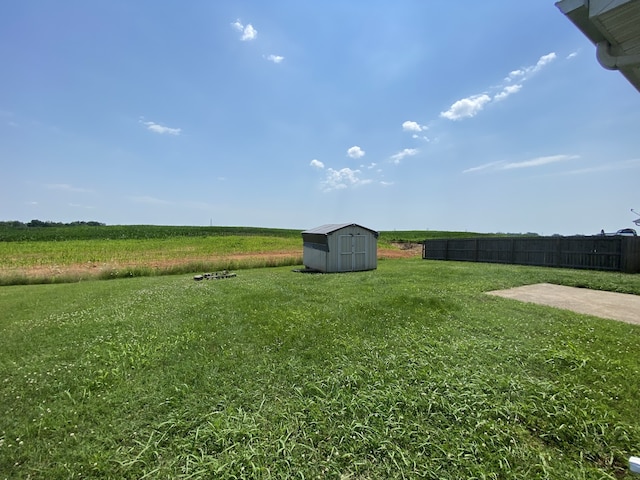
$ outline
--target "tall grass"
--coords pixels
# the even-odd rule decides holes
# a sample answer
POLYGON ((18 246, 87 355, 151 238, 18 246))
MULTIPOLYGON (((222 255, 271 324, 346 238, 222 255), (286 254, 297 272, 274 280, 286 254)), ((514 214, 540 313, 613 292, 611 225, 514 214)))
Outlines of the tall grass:
POLYGON ((301 240, 290 238, 247 236, 219 236, 215 237, 171 237, 164 239, 102 240, 72 240, 61 242, 0 242, 0 264, 6 269, 23 267, 57 265, 62 266, 87 263, 103 264, 149 263, 196 257, 209 258, 216 256, 258 254, 268 252, 289 251, 296 248, 302 250, 301 240))
POLYGON ((381 261, 376 271, 347 274, 314 275, 293 273, 289 267, 245 270, 231 280, 194 282, 190 275, 56 285, 3 287, 0 297, 0 478, 422 478, 445 479, 474 478, 628 478, 625 459, 640 446, 637 378, 640 373, 640 327, 485 295, 488 290, 544 281, 598 287, 624 283, 624 289, 640 293, 640 280, 631 275, 499 265, 414 260, 381 261))
POLYGON ((45 283, 61 283, 96 278, 107 279, 137 276, 162 275, 224 269, 300 264, 302 260, 302 248, 300 239, 283 237, 235 236, 218 236, 214 237, 171 237, 163 239, 105 240, 87 240, 11 242, 0 242, 0 285, 11 285, 45 283))

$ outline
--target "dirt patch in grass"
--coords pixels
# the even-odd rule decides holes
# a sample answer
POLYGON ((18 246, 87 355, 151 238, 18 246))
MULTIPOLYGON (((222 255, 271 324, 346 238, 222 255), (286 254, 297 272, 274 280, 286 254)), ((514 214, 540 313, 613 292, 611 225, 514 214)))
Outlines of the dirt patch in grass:
POLYGON ((409 242, 405 243, 395 243, 391 244, 396 248, 378 248, 378 258, 381 259, 408 258, 415 257, 420 257, 422 254, 422 244, 418 243, 412 243, 409 242))

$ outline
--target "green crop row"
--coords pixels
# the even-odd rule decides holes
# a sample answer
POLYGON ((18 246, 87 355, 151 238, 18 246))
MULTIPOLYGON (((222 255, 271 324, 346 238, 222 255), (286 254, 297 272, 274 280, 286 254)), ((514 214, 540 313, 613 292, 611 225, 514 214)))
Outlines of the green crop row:
POLYGON ((36 242, 0 242, 0 270, 37 266, 63 266, 88 263, 101 264, 126 264, 135 263, 140 264, 194 258, 207 258, 219 256, 250 254, 259 254, 268 252, 289 251, 298 248, 301 252, 302 246, 300 238, 263 236, 214 236, 212 237, 176 237, 140 239, 106 240, 101 239, 87 240, 70 240, 63 242, 46 241, 36 242))
MULTIPOLYGON (((111 226, 101 225, 94 226, 82 225, 41 227, 13 226, 5 222, 0 222, 0 242, 29 241, 105 240, 164 239, 175 237, 250 236, 263 236, 301 239, 302 230, 235 226, 169 226, 147 225, 115 225, 111 226)), ((425 230, 395 230, 380 232, 380 240, 384 242, 420 242, 426 239, 441 238, 453 238, 495 234, 479 234, 471 232, 456 232, 425 230)))
POLYGON ((35 227, 0 225, 0 242, 19 241, 58 241, 81 240, 165 239, 175 237, 199 237, 222 236, 272 236, 286 238, 300 238, 300 230, 275 229, 254 227, 216 226, 207 227, 201 226, 172 226, 140 225, 86 226, 88 225, 70 226, 35 227))

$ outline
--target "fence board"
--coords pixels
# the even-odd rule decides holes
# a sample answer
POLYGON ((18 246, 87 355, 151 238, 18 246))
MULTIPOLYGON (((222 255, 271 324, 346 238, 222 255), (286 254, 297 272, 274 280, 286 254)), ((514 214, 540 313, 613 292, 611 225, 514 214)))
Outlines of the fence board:
POLYGON ((613 237, 592 236, 588 237, 510 237, 450 239, 442 239, 424 240, 422 259, 466 261, 515 264, 584 269, 619 271, 630 273, 640 273, 640 238, 617 236, 613 237))

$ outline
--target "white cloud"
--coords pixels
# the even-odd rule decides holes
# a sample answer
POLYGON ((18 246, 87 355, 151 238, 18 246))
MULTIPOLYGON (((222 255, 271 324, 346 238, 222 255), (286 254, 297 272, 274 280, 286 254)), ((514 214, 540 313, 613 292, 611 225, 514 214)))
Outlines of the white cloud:
POLYGON ((390 186, 394 184, 394 182, 380 181, 380 185, 384 186, 385 187, 390 186))
POLYGON ((555 52, 551 52, 551 53, 541 56, 536 65, 534 68, 534 71, 538 71, 545 66, 553 61, 557 58, 557 56, 555 52))
POLYGON ((520 162, 514 162, 508 163, 501 161, 492 162, 463 170, 463 173, 470 173, 485 170, 509 170, 523 168, 528 168, 537 167, 554 163, 566 161, 581 158, 577 155, 569 155, 559 154, 561 155, 544 156, 520 162))
POLYGON ((394 164, 399 164, 405 157, 409 156, 413 156, 417 154, 418 153, 418 149, 414 149, 406 148, 401 151, 395 154, 390 157, 394 164))
POLYGON ((550 156, 539 157, 529 160, 521 162, 507 163, 501 166, 500 169, 506 170, 507 169, 525 168, 536 167, 553 163, 575 159, 580 157, 576 155, 554 155, 550 156))
POLYGON ((272 62, 277 64, 281 63, 284 59, 284 58, 285 57, 272 54, 271 54, 267 56, 264 56, 264 58, 272 62))
POLYGON ((141 121, 142 124, 146 126, 148 130, 159 134, 180 135, 182 129, 178 128, 173 128, 161 125, 154 122, 148 121, 147 122, 141 121))
POLYGON ((318 169, 324 169, 324 163, 316 159, 312 159, 314 160, 311 160, 310 165, 311 166, 318 169))
POLYGON ((427 127, 419 124, 417 122, 413 121, 405 121, 402 125, 403 131, 420 132, 427 129, 427 127))
POLYGON ((365 151, 363 150, 358 146, 351 146, 347 151, 347 155, 352 158, 355 159, 361 158, 365 155, 365 151))
MULTIPOLYGON (((497 101, 503 100, 512 94, 516 93, 522 89, 522 83, 556 59, 557 56, 554 51, 539 58, 535 65, 528 66, 523 68, 511 71, 507 77, 503 80, 502 84, 490 90, 500 89, 500 91, 493 96, 493 100, 497 101), (515 84, 509 84, 515 81, 520 82, 515 84)), ((492 101, 492 98, 486 92, 481 94, 473 95, 454 102, 448 110, 440 113, 440 117, 452 120, 459 120, 473 117, 483 110, 486 105, 492 101)))
POLYGON ((372 180, 359 178, 360 170, 353 170, 349 168, 343 168, 339 170, 336 170, 332 168, 328 168, 326 177, 322 184, 323 190, 327 192, 335 190, 345 189, 349 187, 355 187, 371 183, 372 180))
POLYGON ((242 33, 241 40, 246 41, 254 40, 257 36, 257 31, 250 23, 245 26, 239 21, 241 20, 237 20, 231 24, 233 28, 242 33))
POLYGON ((510 81, 516 80, 522 81, 526 80, 557 58, 556 52, 551 52, 551 53, 541 56, 535 65, 529 66, 510 72, 508 76, 505 80, 510 81))
POLYGON ((424 141, 429 142, 431 141, 429 137, 422 135, 422 136, 417 134, 413 134, 412 137, 414 139, 419 139, 424 141))
POLYGON ((478 94, 480 95, 475 95, 459 100, 452 104, 448 111, 441 112, 440 116, 451 120, 459 120, 465 118, 470 118, 478 114, 491 99, 487 94, 478 94))
POLYGON ((497 162, 492 162, 478 166, 469 168, 462 171, 464 172, 461 173, 468 173, 489 169, 498 166, 504 163, 505 162, 499 161, 495 161, 497 162))
POLYGON ((567 55, 566 59, 569 60, 574 58, 578 55, 578 51, 575 51, 567 55))
POLYGON ((503 100, 509 96, 514 93, 517 93, 522 88, 522 84, 516 84, 514 85, 508 85, 504 87, 502 91, 495 95, 493 99, 497 101, 503 100))
POLYGON ((242 41, 247 41, 255 39, 257 36, 257 30, 250 24, 248 24, 245 28, 243 32, 243 34, 241 38, 242 41))

